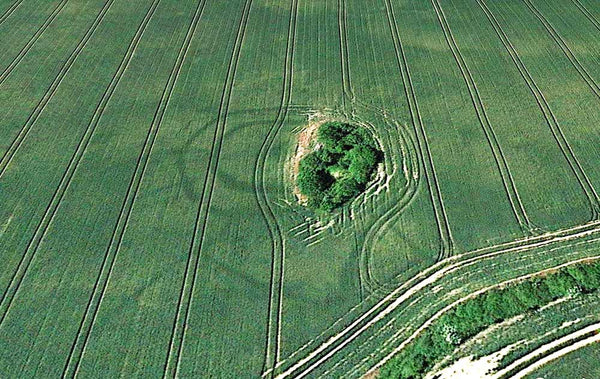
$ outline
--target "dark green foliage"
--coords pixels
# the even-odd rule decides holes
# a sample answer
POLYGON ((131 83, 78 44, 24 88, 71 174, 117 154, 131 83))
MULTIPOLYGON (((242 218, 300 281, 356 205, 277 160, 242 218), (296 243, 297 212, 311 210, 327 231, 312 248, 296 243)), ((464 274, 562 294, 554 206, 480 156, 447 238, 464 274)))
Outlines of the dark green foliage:
POLYGON ((382 160, 383 154, 378 148, 373 138, 366 129, 353 125, 337 122, 324 123, 319 129, 317 141, 320 145, 317 150, 305 156, 300 162, 297 183, 299 191, 308 198, 308 206, 321 211, 329 212, 359 195, 365 189, 367 184, 372 178, 378 163, 382 160))
POLYGON ((387 363, 380 371, 379 378, 421 378, 438 362, 453 351, 460 344, 492 325, 507 319, 536 309, 552 301, 570 294, 574 291, 582 290, 589 293, 600 289, 600 262, 589 264, 577 264, 541 277, 537 277, 500 289, 492 290, 459 304, 436 320, 431 327, 425 330, 401 352, 387 363))

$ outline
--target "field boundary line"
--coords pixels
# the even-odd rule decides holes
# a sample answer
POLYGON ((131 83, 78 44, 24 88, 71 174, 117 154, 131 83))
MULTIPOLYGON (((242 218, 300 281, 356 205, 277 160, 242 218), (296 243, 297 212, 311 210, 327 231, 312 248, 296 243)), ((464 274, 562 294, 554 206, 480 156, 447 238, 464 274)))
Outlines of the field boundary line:
MULTIPOLYGON (((577 242, 567 245, 560 245, 546 250, 534 251, 527 255, 522 255, 518 257, 519 260, 532 259, 539 255, 551 253, 567 249, 578 248, 583 245, 593 244, 599 242, 600 237, 594 238, 577 242)), ((370 335, 368 339, 360 345, 361 349, 373 339, 378 337, 402 316, 396 315, 382 327, 378 328, 374 334, 370 335)), ((395 342, 402 333, 406 332, 407 328, 403 327, 385 340, 385 342, 378 344, 382 349, 395 342)), ((353 367, 353 371, 360 370, 365 363, 383 350, 381 350, 369 355, 353 367)), ((474 261, 459 267, 457 267, 447 272, 446 275, 462 270, 480 262, 474 261)), ((424 298, 423 295, 408 303, 405 308, 413 306, 424 298)), ((357 350, 355 349, 335 365, 346 362, 357 350)), ((459 279, 470 276, 471 272, 459 274, 459 279)), ((489 268, 495 267, 498 263, 491 263, 489 268)), ((445 302, 447 297, 443 297, 439 302, 445 302)), ((458 289, 453 289, 449 294, 450 296, 458 289)), ((586 259, 589 257, 580 257, 579 259, 586 259)), ((435 307, 439 303, 434 303, 435 307)), ((586 252, 590 250, 582 250, 586 252)), ((430 303, 427 307, 431 307, 430 303)))
POLYGON ((530 221, 520 198, 506 159, 503 153, 486 111, 482 100, 469 68, 464 58, 452 33, 450 26, 438 0, 431 0, 433 6, 447 43, 457 64, 467 86, 476 114, 489 145, 497 165, 500 176, 515 217, 522 230, 526 234, 535 234, 539 229, 530 221))
MULTIPOLYGON (((0 302, 0 326, 1 326, 7 314, 11 304, 22 281, 48 228, 61 201, 67 186, 70 181, 70 176, 73 172, 68 170, 75 166, 81 145, 81 140, 76 152, 72 157, 69 162, 67 170, 64 172, 59 185, 54 193, 52 198, 45 210, 44 215, 38 224, 33 236, 29 241, 25 251, 11 278, 10 283, 3 293, 0 302)), ((102 21, 108 10, 112 5, 115 0, 108 0, 89 31, 90 36, 101 21, 102 21)))
POLYGON ((588 263, 600 259, 600 255, 596 255, 571 261, 549 268, 541 270, 488 286, 467 295, 455 301, 437 312, 426 321, 398 346, 391 351, 388 355, 377 364, 370 369, 367 374, 371 373, 375 370, 381 367, 386 363, 412 341, 436 320, 448 311, 460 304, 476 297, 491 290, 504 287, 511 284, 516 283, 551 272, 557 271, 563 268, 582 263, 588 263))
POLYGON ((588 199, 592 214, 592 220, 598 219, 600 212, 600 200, 589 178, 584 171, 573 150, 565 136, 555 115, 541 90, 538 86, 506 34, 497 19, 489 8, 484 0, 477 0, 478 4, 483 11, 490 22, 499 38, 534 96, 538 105, 539 106, 557 144, 588 199))
POLYGON ((522 0, 532 13, 540 22, 565 55, 582 78, 598 98, 600 99, 600 87, 581 63, 563 38, 552 25, 548 20, 535 6, 530 0, 522 0))
POLYGON ((190 311, 193 300, 193 294, 198 274, 198 265, 205 236, 207 223, 209 218, 213 192, 216 179, 220 155, 237 68, 252 4, 252 0, 246 0, 237 30, 237 34, 229 64, 220 102, 217 120, 201 198, 194 227, 194 232, 190 247, 175 320, 173 326, 171 338, 164 367, 163 377, 178 377, 180 367, 182 351, 185 341, 186 333, 189 323, 190 311))
POLYGON ((25 123, 11 143, 9 147, 0 160, 0 178, 2 178, 14 156, 29 133, 31 129, 55 93, 83 49, 85 48, 109 9, 115 0, 106 0, 106 2, 88 30, 63 64, 55 78, 46 91, 42 98, 34 108, 28 117, 25 123))
MULTIPOLYGON (((568 245, 560 245, 546 250, 527 252, 527 254, 518 257, 519 260, 533 259, 537 256, 556 252, 568 249, 574 249, 584 245, 595 244, 600 241, 600 236, 594 238, 576 242, 568 245)), ((389 345, 397 340, 399 335, 405 332, 408 328, 405 326, 398 330, 391 336, 386 338, 385 342, 377 344, 383 349, 370 354, 353 367, 353 371, 358 371, 367 361, 371 359, 389 345)), ((392 324, 403 317, 400 313, 390 319, 384 326, 378 328, 374 333, 370 335, 366 341, 360 344, 360 349, 365 349, 365 347, 372 339, 377 338, 389 329, 392 324)), ((479 263, 475 261, 453 269, 447 272, 446 275, 462 270, 479 263)), ((334 367, 344 363, 353 355, 357 355, 359 350, 355 349, 337 362, 334 367)), ((412 307, 418 302, 422 302, 425 295, 421 295, 407 304, 404 308, 412 307)), ((459 273, 458 279, 468 278, 473 272, 466 272, 464 273, 459 273)), ((427 312, 432 306, 436 306, 440 303, 428 303, 425 309, 427 312)), ((491 269, 499 264, 492 262, 488 267, 491 269)), ((450 296, 460 289, 456 288, 448 293, 450 296)), ((443 297, 437 300, 441 303, 445 302, 447 297, 443 297)), ((578 259, 584 259, 588 257, 575 258, 578 259)), ((591 250, 590 249, 582 251, 587 252, 591 250)))
POLYGON ((10 64, 6 67, 0 75, 0 85, 2 85, 7 78, 22 60, 25 56, 39 39, 49 26, 56 18, 61 12, 64 8, 66 4, 69 0, 62 0, 56 7, 40 27, 36 31, 26 44, 13 59, 10 64))
POLYGON ((290 14, 284 66, 281 101, 275 121, 271 126, 262 144, 255 164, 254 175, 254 191, 261 213, 267 224, 270 238, 272 242, 271 250, 272 256, 267 329, 265 355, 262 372, 262 377, 268 376, 273 377, 274 371, 280 358, 281 328, 284 276, 285 248, 285 241, 274 213, 269 203, 266 187, 266 181, 265 168, 267 159, 276 137, 283 125, 284 121, 287 117, 292 94, 293 78, 293 68, 297 28, 297 19, 299 4, 299 0, 292 0, 290 4, 290 14))
MULTIPOLYGON (((200 0, 188 27, 183 41, 162 92, 160 100, 156 108, 151 125, 147 133, 143 146, 136 163, 135 170, 127 190, 109 245, 106 250, 103 263, 94 286, 94 290, 91 295, 76 338, 73 344, 69 359, 64 368, 63 377, 74 377, 78 374, 82 358, 84 354, 101 306, 108 287, 121 245, 123 237, 142 183, 153 148, 174 89, 179 77, 183 63, 187 56, 191 42, 204 8, 205 1, 200 0)), ((156 0, 153 4, 155 10, 161 0, 156 0)))
MULTIPOLYGON (((394 293, 396 296, 404 293, 419 285, 420 281, 428 278, 428 275, 433 276, 439 271, 445 271, 444 275, 451 273, 465 265, 469 265, 481 259, 486 259, 502 253, 523 250, 540 247, 557 242, 566 241, 579 238, 600 231, 600 222, 595 221, 573 227, 561 229, 533 237, 529 237, 509 242, 486 247, 455 255, 438 262, 417 274, 412 278, 390 291, 390 294, 394 293)), ((308 342, 285 359, 279 362, 278 367, 290 360, 301 352, 308 349, 312 345, 322 338, 337 325, 345 321, 351 324, 356 318, 348 320, 349 316, 352 316, 353 312, 361 308, 366 304, 367 300, 376 300, 376 296, 372 294, 360 303, 353 307, 344 315, 337 320, 318 336, 308 342)), ((376 303, 372 308, 379 307, 376 303)), ((373 310, 369 309, 366 313, 370 313, 373 310)), ((357 316, 362 318, 362 314, 357 316)), ((344 334, 344 330, 343 332, 337 334, 344 334)))
POLYGON ((24 0, 16 0, 0 17, 0 25, 2 25, 9 16, 13 14, 16 9, 20 6, 23 1, 24 0))
MULTIPOLYGON (((419 291, 435 283, 440 279, 464 265, 485 259, 512 252, 526 251, 539 248, 556 243, 566 242, 600 232, 600 226, 595 222, 590 229, 578 230, 582 227, 573 228, 574 233, 552 235, 551 239, 545 239, 529 243, 525 245, 517 245, 494 251, 450 264, 448 262, 469 254, 468 253, 457 255, 436 264, 415 277, 416 283, 409 287, 409 281, 398 287, 371 307, 342 330, 314 349, 303 358, 296 362, 276 378, 284 378, 292 375, 296 377, 294 372, 328 349, 330 346, 334 346, 334 352, 340 349, 357 337, 370 327, 385 317, 419 291), (333 345, 345 336, 349 335, 337 346, 333 345), (440 269, 437 268, 446 265, 440 269)), ((309 370, 313 369, 318 365, 313 365, 309 370)))
POLYGON ((533 372, 544 365, 567 354, 594 343, 600 342, 600 323, 595 323, 552 341, 543 345, 512 363, 511 365, 499 371, 492 376, 494 378, 505 378, 520 379, 533 372))

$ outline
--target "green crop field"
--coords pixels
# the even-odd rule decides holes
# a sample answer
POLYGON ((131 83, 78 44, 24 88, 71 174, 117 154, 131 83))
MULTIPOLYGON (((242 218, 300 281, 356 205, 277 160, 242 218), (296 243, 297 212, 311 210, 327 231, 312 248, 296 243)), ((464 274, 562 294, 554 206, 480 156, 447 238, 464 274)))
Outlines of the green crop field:
POLYGON ((592 378, 600 376, 600 368, 598 362, 598 357, 600 354, 600 345, 596 343, 582 348, 566 356, 561 360, 557 362, 549 363, 547 367, 543 367, 529 376, 528 378, 535 379, 541 378, 546 379, 556 379, 568 377, 587 378, 592 378))
MULTIPOLYGON (((600 2, 591 0, 0 0, 0 378, 180 377, 185 378, 352 378, 391 372, 388 365, 464 304, 506 288, 600 260, 600 2), (324 148, 314 135, 333 122, 346 125, 371 146, 369 163, 352 195, 316 210, 304 204, 296 180, 303 150, 340 155, 326 167, 336 179, 358 171, 342 145, 324 148)), ((497 366, 513 373, 554 377, 597 375, 596 345, 567 353, 595 332, 586 331, 598 322, 598 293, 579 288, 580 274, 570 271, 566 287, 546 305, 527 309, 526 320, 500 319, 447 354, 443 366, 471 356, 487 356, 521 341, 497 366), (536 363, 555 354, 565 357, 535 371, 536 363), (568 367, 588 362, 574 373, 568 367)))

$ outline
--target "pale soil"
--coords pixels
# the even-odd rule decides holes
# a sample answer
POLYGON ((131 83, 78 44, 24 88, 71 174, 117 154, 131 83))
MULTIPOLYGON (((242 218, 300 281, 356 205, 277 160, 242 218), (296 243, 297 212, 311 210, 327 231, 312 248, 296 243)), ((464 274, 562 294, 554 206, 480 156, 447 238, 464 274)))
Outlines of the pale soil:
MULTIPOLYGON (((292 372, 340 339, 348 335, 341 345, 333 349, 333 351, 326 356, 330 356, 361 334, 367 329, 397 308, 413 295, 427 286, 432 284, 453 270, 471 261, 476 261, 515 251, 524 251, 561 241, 567 241, 583 237, 599 231, 598 223, 588 223, 596 227, 589 230, 580 230, 581 226, 569 228, 545 234, 544 236, 553 236, 548 240, 539 241, 540 237, 531 239, 527 244, 514 246, 514 242, 501 244, 461 254, 453 257, 452 260, 457 260, 468 254, 472 254, 479 251, 483 252, 495 248, 499 248, 499 250, 489 252, 463 261, 459 261, 447 267, 439 268, 442 263, 437 264, 422 272, 417 277, 422 275, 425 279, 417 284, 408 287, 404 294, 397 299, 386 305, 396 294, 407 287, 403 285, 399 286, 365 312, 356 320, 337 333, 331 336, 328 340, 309 352, 306 356, 299 360, 284 372, 278 375, 277 379, 287 378, 292 372), (357 331, 352 332, 353 328, 367 317, 377 311, 377 316, 357 331), (558 234, 569 231, 569 234, 562 236, 558 234)), ((376 371, 403 347, 407 341, 399 348, 395 349, 370 370, 369 373, 376 371)), ((305 375, 320 363, 318 363, 300 373, 305 375)))
POLYGON ((313 116, 309 118, 309 124, 298 134, 295 152, 290 161, 291 171, 291 179, 294 184, 293 192, 296 197, 299 204, 304 205, 307 203, 307 197, 302 194, 296 184, 296 180, 299 170, 299 166, 300 162, 306 155, 315 150, 316 146, 312 143, 316 140, 318 128, 325 122, 329 121, 317 116, 313 116))
POLYGON ((377 378, 379 374, 379 370, 376 370, 369 373, 368 373, 361 378, 362 379, 375 379, 377 378))
POLYGON ((451 365, 440 371, 428 373, 424 379, 431 379, 435 378, 444 379, 467 378, 471 379, 484 378, 492 378, 491 373, 498 365, 502 358, 508 354, 511 350, 513 346, 507 346, 501 350, 488 356, 483 357, 474 361, 472 356, 462 358, 456 361, 451 365))

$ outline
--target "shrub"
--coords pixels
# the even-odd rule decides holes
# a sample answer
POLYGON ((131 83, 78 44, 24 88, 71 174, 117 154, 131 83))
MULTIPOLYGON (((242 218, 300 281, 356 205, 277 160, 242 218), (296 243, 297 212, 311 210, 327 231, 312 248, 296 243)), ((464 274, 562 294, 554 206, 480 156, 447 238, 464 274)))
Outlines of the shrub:
POLYGON ((308 206, 324 212, 329 212, 353 199, 361 193, 372 178, 378 164, 382 161, 383 155, 369 131, 358 126, 339 122, 329 122, 319 126, 317 142, 321 145, 317 150, 307 155, 300 161, 297 179, 297 185, 300 192, 308 198, 308 206))
POLYGON ((501 289, 495 289, 479 295, 460 304, 437 319, 430 328, 426 329, 402 351, 382 367, 379 378, 422 378, 436 363, 449 354, 461 343, 494 324, 504 320, 536 309, 558 298, 570 295, 574 288, 582 288, 587 292, 592 292, 600 289, 600 262, 589 264, 577 264, 540 277, 532 278, 501 289))

